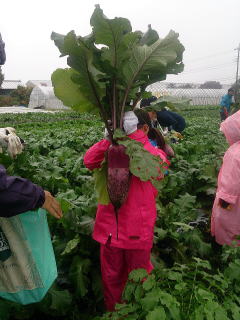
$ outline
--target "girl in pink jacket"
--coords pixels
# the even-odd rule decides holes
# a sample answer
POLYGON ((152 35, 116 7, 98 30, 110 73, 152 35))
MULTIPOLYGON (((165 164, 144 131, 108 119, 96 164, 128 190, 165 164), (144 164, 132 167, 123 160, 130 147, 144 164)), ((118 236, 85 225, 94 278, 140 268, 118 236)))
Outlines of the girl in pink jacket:
POLYGON ((224 134, 230 146, 224 155, 223 162, 218 178, 218 186, 215 200, 212 212, 211 227, 211 231, 217 242, 222 245, 224 244, 231 245, 233 241, 236 241, 236 236, 240 235, 240 110, 221 123, 221 127, 220 129, 224 134))
MULTIPOLYGON (((130 272, 134 269, 143 268, 150 272, 153 268, 150 259, 150 254, 153 243, 154 226, 156 218, 156 209, 155 200, 157 195, 157 191, 150 181, 143 182, 137 177, 132 175, 130 179, 130 184, 127 199, 118 212, 118 238, 117 235, 117 226, 114 208, 112 204, 105 205, 99 204, 98 205, 93 234, 93 238, 100 243, 100 250, 101 268, 105 302, 108 311, 113 311, 116 303, 120 303, 123 290, 130 272)), ((142 111, 140 113, 126 112, 124 119, 124 128, 129 138, 133 139, 142 143, 145 149, 154 155, 158 155, 161 163, 165 162, 169 164, 166 155, 162 150, 154 148, 150 143, 147 135, 151 126, 150 118, 146 112, 142 111)), ((84 159, 84 163, 87 168, 91 170, 99 168, 110 145, 110 140, 104 139, 92 146, 86 153, 84 159)))

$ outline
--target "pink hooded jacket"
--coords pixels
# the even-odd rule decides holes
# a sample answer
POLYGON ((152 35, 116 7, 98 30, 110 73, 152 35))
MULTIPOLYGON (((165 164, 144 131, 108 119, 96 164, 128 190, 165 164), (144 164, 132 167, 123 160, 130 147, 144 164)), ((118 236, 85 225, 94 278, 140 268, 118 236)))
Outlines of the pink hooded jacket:
MULTIPOLYGON (((117 227, 114 209, 112 204, 104 205, 98 204, 98 206, 94 228, 93 238, 101 244, 105 244, 110 236, 112 246, 124 249, 142 249, 146 250, 152 248, 153 240, 154 226, 156 218, 156 210, 155 199, 157 195, 157 191, 153 186, 150 181, 143 182, 138 177, 131 175, 130 184, 127 200, 118 211, 118 240, 117 237, 117 227)), ((101 140, 101 141, 92 146, 86 153, 84 157, 84 163, 87 168, 91 170, 100 167, 105 155, 105 151, 109 148, 110 144, 109 140, 101 140)), ((141 142, 146 150, 155 155, 159 155, 162 160, 168 164, 169 164, 165 153, 161 150, 154 148, 150 143, 147 137, 142 130, 138 130, 129 135, 130 138, 141 142)))
POLYGON ((218 186, 215 200, 212 212, 211 227, 211 231, 217 242, 222 245, 225 244, 231 245, 237 235, 240 235, 240 110, 226 119, 221 125, 221 130, 225 135, 226 139, 230 145, 229 149, 226 152, 223 159, 223 163, 218 176, 218 186), (231 204, 231 210, 224 209, 219 206, 219 198, 231 204))

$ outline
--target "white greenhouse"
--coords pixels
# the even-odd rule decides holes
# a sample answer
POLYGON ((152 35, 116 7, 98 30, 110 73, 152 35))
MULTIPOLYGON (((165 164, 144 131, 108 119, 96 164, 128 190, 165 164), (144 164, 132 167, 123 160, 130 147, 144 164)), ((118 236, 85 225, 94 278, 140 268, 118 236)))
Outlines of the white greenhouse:
POLYGON ((227 93, 227 89, 210 89, 190 88, 186 89, 182 88, 165 88, 158 83, 149 86, 147 89, 148 90, 152 92, 152 94, 158 97, 163 96, 171 96, 185 99, 189 99, 191 100, 190 104, 193 105, 219 105, 221 100, 221 97, 227 93))
POLYGON ((55 110, 64 109, 68 109, 68 107, 64 106, 61 100, 60 100, 55 96, 53 87, 49 87, 40 85, 35 87, 34 87, 31 93, 28 107, 32 109, 38 108, 45 109, 55 110))

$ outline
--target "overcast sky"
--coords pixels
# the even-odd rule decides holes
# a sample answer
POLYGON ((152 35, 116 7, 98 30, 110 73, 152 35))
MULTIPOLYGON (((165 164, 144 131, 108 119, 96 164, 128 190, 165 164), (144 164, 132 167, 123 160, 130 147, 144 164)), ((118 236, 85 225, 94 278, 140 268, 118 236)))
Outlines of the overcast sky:
POLYGON ((49 80, 52 72, 59 67, 66 67, 65 58, 59 58, 58 50, 50 39, 50 35, 52 31, 65 34, 71 30, 75 30, 76 34, 84 36, 91 31, 89 21, 95 4, 99 3, 105 14, 110 18, 117 16, 128 18, 132 24, 133 30, 145 31, 150 23, 162 38, 172 29, 180 34, 180 40, 185 47, 184 59, 185 71, 177 76, 169 76, 166 80, 177 82, 196 82, 201 83, 208 80, 215 80, 225 83, 232 83, 235 77, 236 69, 236 48, 240 41, 240 0, 149 0, 145 1, 141 0, 45 0, 38 1, 27 0, 1 0, 0 13, 0 31, 6 44, 7 61, 3 68, 6 80, 21 80, 25 82, 29 80, 49 80))

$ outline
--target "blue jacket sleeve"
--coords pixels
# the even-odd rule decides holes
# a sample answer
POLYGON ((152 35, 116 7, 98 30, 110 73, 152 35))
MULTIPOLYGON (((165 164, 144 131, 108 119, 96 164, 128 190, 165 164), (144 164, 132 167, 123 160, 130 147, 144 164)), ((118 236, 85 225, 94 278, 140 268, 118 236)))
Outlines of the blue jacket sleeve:
POLYGON ((175 118, 173 117, 169 111, 160 111, 158 112, 157 113, 157 119, 160 125, 164 127, 169 127, 175 125, 177 122, 175 118))
POLYGON ((45 197, 43 189, 29 181, 29 180, 18 177, 8 176, 4 167, 0 165, 0 217, 10 217, 27 211, 36 209, 42 207, 45 200, 45 197))

